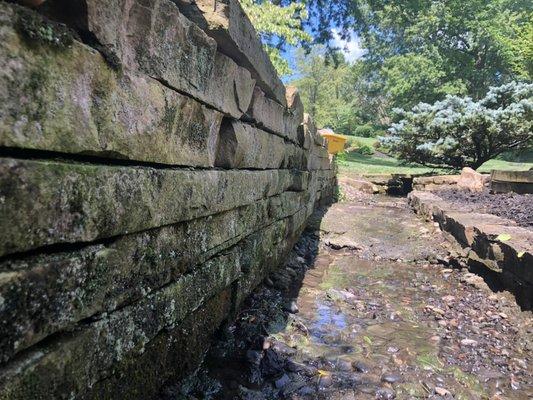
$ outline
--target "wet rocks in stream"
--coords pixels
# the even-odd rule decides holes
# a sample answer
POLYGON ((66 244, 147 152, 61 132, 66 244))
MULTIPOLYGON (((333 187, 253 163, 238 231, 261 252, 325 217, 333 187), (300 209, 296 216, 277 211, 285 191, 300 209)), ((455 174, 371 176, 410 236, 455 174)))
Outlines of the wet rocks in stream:
MULTIPOLYGON (((533 397, 532 374, 533 327, 530 313, 521 312, 509 293, 492 293, 481 277, 468 272, 455 251, 447 245, 437 228, 419 221, 396 199, 397 213, 391 215, 403 222, 408 234, 414 237, 423 229, 427 229, 426 247, 422 253, 416 246, 399 250, 391 257, 383 259, 375 254, 375 249, 333 248, 314 232, 306 232, 295 247, 284 266, 270 276, 247 300, 235 322, 221 329, 218 340, 212 347, 201 370, 193 377, 168 391, 166 399, 295 399, 483 399, 524 399, 533 397), (431 259, 426 256, 427 250, 433 251, 431 259)), ((394 237, 388 236, 376 239, 376 247, 384 246, 394 237)), ((399 224, 389 217, 383 224, 399 224)), ((389 235, 385 225, 382 235, 389 235)))

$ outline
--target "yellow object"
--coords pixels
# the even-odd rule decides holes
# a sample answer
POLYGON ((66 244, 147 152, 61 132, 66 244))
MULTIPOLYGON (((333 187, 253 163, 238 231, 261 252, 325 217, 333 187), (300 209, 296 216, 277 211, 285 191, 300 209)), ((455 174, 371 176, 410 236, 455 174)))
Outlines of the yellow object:
POLYGON ((347 138, 342 135, 336 134, 328 130, 324 130, 319 134, 327 140, 327 146, 329 154, 336 154, 343 151, 347 138))

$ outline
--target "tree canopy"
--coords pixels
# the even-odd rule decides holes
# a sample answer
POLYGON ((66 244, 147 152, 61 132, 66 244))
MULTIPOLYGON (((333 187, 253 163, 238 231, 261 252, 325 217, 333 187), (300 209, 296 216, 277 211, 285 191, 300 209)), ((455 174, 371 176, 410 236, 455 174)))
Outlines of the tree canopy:
POLYGON ((533 84, 511 82, 502 86, 490 88, 486 96, 477 102, 469 97, 447 96, 444 100, 431 104, 421 103, 415 106, 411 111, 397 110, 399 121, 391 126, 391 135, 383 140, 400 159, 429 166, 449 166, 454 168, 471 167, 475 169, 487 161, 509 150, 520 149, 533 145, 533 84))

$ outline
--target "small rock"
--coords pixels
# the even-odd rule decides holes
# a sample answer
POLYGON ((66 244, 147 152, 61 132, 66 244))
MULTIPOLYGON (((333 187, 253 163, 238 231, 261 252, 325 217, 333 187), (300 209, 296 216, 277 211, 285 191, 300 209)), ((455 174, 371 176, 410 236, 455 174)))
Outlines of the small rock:
POLYGON ((280 378, 275 381, 275 385, 277 389, 281 389, 287 385, 289 382, 290 384, 290 379, 288 375, 287 374, 283 374, 280 378))
POLYGON ((390 389, 386 388, 382 388, 376 391, 376 399, 381 400, 390 400, 395 399, 396 396, 394 391, 390 389))
POLYGON ((321 374, 319 378, 318 385, 321 388, 323 388, 331 386, 333 383, 332 375, 330 374, 321 374))
POLYGON ((354 369, 359 372, 363 373, 367 373, 370 371, 370 367, 366 364, 362 362, 358 361, 353 364, 354 369))
POLYGON ((288 312, 292 314, 295 314, 299 312, 299 309, 295 300, 288 300, 284 305, 283 309, 288 312))
POLYGON ((443 397, 448 396, 452 395, 451 394, 449 391, 444 388, 440 387, 435 387, 435 389, 434 389, 436 394, 443 397))
POLYGON ((393 374, 384 374, 381 378, 382 381, 385 382, 393 384, 394 383, 398 382, 401 378, 399 375, 393 374))
POLYGON ((473 347, 477 346, 478 342, 476 340, 470 339, 462 339, 460 343, 461 343, 462 346, 466 346, 473 347))
POLYGON ((336 364, 337 369, 340 371, 349 372, 353 370, 352 364, 350 361, 344 360, 338 360, 336 364))

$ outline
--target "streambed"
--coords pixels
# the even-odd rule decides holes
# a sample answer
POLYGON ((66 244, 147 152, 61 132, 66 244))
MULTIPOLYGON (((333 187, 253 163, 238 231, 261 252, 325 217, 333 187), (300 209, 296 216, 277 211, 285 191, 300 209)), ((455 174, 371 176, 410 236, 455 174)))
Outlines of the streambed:
POLYGON ((436 227, 420 221, 408 208, 404 199, 373 196, 354 203, 338 203, 326 211, 319 228, 305 233, 284 266, 255 291, 234 323, 224 327, 200 371, 185 382, 167 387, 162 397, 168 399, 433 399, 524 399, 533 397, 531 360, 533 331, 531 313, 522 312, 509 293, 491 291, 482 278, 467 271, 455 257, 456 251, 436 227))

